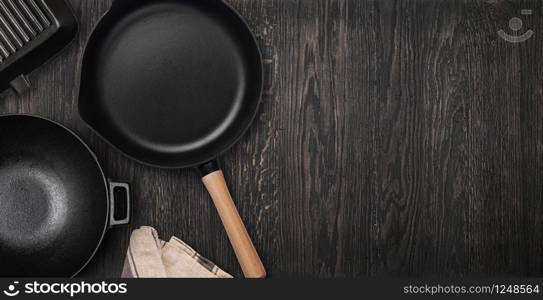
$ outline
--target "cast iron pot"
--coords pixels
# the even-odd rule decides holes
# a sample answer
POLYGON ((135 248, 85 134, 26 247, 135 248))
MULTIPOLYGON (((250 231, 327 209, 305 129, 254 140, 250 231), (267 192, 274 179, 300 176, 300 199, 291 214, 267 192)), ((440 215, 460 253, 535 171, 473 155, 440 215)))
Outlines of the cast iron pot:
POLYGON ((129 186, 125 183, 118 183, 107 180, 97 158, 85 143, 69 129, 57 123, 40 117, 25 115, 7 115, 0 118, 0 277, 72 277, 84 268, 94 255, 98 248, 106 231, 112 227, 127 224, 130 218, 130 205, 129 186))

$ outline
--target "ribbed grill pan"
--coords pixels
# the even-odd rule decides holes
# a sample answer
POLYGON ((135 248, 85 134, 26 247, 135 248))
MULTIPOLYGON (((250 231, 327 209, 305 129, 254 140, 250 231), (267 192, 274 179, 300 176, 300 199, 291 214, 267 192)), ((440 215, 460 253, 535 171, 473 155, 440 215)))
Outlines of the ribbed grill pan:
POLYGON ((77 30, 77 24, 74 16, 65 1, 59 0, 0 0, 0 89, 3 90, 11 86, 20 93, 30 86, 25 76, 67 45, 74 36, 77 30))

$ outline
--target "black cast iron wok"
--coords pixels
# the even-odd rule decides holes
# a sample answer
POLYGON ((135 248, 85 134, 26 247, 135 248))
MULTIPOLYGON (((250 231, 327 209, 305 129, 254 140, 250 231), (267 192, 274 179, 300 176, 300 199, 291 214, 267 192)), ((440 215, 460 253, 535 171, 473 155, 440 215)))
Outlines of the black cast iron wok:
POLYGON ((214 201, 241 266, 246 277, 265 277, 265 270, 233 202, 221 171, 214 159, 237 142, 250 126, 258 110, 262 88, 262 66, 261 55, 254 37, 246 24, 237 12, 223 1, 215 0, 116 0, 94 30, 87 44, 83 61, 80 89, 79 110, 83 119, 104 138, 131 158, 151 166, 166 168, 197 167, 214 201))
POLYGON ((38 117, 23 115, 7 115, 0 118, 0 277, 73 277, 90 261, 101 242, 103 236, 110 227, 129 223, 129 192, 127 184, 111 182, 107 181, 97 159, 84 142, 68 129, 57 123, 38 117))

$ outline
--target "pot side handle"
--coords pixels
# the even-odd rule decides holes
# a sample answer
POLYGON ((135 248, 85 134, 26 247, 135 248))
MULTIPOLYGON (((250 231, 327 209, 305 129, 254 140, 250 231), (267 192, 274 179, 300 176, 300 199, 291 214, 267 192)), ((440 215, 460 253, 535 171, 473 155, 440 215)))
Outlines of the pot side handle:
POLYGON ((109 216, 109 226, 110 228, 128 224, 130 223, 131 209, 131 205, 130 188, 127 183, 122 183, 109 181, 109 197, 110 201, 109 216))

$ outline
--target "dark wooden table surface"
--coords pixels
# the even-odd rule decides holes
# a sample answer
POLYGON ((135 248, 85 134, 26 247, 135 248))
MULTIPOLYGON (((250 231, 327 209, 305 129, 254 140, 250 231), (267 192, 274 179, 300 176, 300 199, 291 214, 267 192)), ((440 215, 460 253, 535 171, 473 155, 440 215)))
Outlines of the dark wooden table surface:
MULTIPOLYGON (((543 276, 543 3, 539 1, 361 0, 229 0, 249 22, 263 50, 266 67, 266 87, 261 112, 249 134, 221 158, 232 192, 271 277, 447 276, 543 276), (522 16, 525 30, 532 28, 536 35, 523 44, 510 44, 499 38, 496 32, 526 8, 534 9, 532 16, 522 16)), ((0 102, 0 113, 20 112, 38 114, 60 122, 75 130, 93 147, 110 178, 131 182, 135 202, 132 226, 108 233, 97 256, 80 276, 116 277, 120 274, 131 229, 144 225, 155 226, 164 239, 176 235, 225 269, 238 277, 241 273, 215 210, 197 175, 191 170, 161 170, 139 165, 119 154, 84 125, 77 115, 77 91, 79 66, 86 38, 112 0, 70 0, 81 23, 78 39, 61 55, 32 74, 33 89, 22 97, 7 95, 0 102)))

